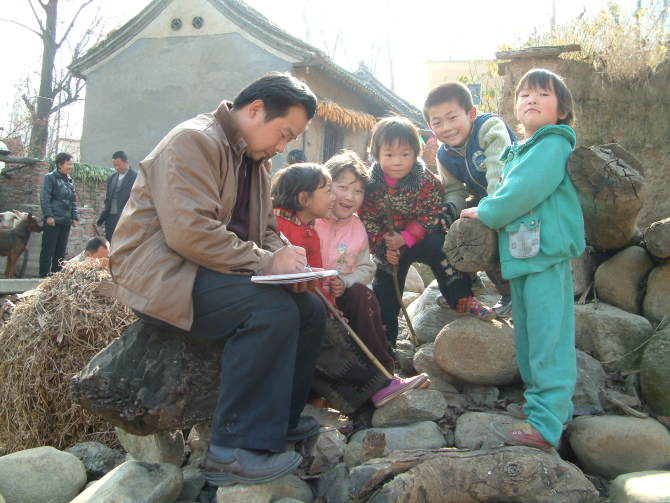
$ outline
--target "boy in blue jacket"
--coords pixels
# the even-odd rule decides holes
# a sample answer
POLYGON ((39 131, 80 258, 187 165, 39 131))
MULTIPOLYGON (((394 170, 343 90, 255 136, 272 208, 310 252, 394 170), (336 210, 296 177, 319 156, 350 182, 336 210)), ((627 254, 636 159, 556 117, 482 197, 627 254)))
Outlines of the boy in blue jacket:
MULTIPOLYGON (((494 192, 503 164, 500 158, 505 149, 517 138, 498 115, 486 113, 478 113, 469 90, 464 84, 457 82, 447 82, 437 86, 430 91, 424 103, 424 116, 430 128, 441 143, 436 156, 436 162, 441 180, 445 187, 445 213, 455 220, 460 212, 466 207, 466 197, 473 196, 475 205, 481 198, 494 192)), ((492 308, 500 316, 509 316, 511 312, 511 302, 508 282, 500 276, 500 269, 486 271, 501 295, 501 300, 492 308)))
POLYGON ((561 77, 547 70, 533 69, 522 78, 516 89, 516 116, 523 126, 526 138, 506 149, 502 157, 505 163, 496 191, 480 201, 478 207, 463 210, 460 218, 479 218, 486 226, 499 231, 499 250, 503 277, 510 280, 515 334, 516 357, 521 376, 526 385, 524 411, 527 421, 508 425, 491 424, 494 431, 503 442, 514 445, 526 445, 546 449, 558 445, 564 424, 571 419, 573 410, 572 401, 576 379, 576 358, 574 342, 574 323, 573 290, 570 258, 581 255, 585 247, 583 219, 577 193, 567 172, 567 162, 576 142, 575 133, 569 125, 573 118, 573 99, 561 77))

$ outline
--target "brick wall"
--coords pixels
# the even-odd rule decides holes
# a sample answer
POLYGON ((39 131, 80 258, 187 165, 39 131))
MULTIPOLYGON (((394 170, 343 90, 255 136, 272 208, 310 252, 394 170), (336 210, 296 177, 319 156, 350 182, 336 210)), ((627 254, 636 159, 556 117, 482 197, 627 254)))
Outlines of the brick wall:
MULTIPOLYGON (((10 210, 18 210, 34 213, 41 221, 40 193, 44 176, 49 170, 48 164, 36 164, 13 172, 6 175, 0 175, 0 212, 10 210)), ((80 226, 71 228, 66 254, 66 259, 76 255, 83 250, 86 241, 95 235, 95 222, 103 208, 106 186, 106 182, 84 184, 75 181, 79 210, 80 226)), ((26 257, 20 257, 17 269, 17 273, 26 259, 26 266, 24 277, 37 277, 39 270, 39 257, 41 246, 41 234, 34 234, 30 237, 26 257)), ((0 256, 0 277, 4 277, 6 258, 0 256)))

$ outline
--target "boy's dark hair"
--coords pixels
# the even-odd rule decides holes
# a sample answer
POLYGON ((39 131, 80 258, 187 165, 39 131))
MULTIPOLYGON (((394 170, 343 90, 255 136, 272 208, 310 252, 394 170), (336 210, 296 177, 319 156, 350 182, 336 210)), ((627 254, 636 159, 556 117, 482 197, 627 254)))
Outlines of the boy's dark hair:
POLYGON ((296 212, 304 209, 299 200, 300 193, 303 192, 311 193, 330 181, 330 176, 323 166, 313 163, 301 163, 288 166, 279 170, 273 177, 271 192, 273 207, 279 207, 296 212))
POLYGON ((61 166, 63 164, 71 160, 73 157, 72 155, 64 152, 61 152, 56 155, 55 159, 55 163, 57 168, 61 166))
POLYGON ((287 164, 293 164, 303 162, 307 162, 306 156, 303 150, 299 149, 294 149, 289 152, 287 156, 287 164))
POLYGON ((329 172, 333 181, 334 181, 345 172, 348 171, 352 173, 356 180, 361 182, 364 187, 368 183, 369 177, 367 169, 363 162, 355 152, 349 150, 345 150, 333 156, 325 162, 324 166, 329 172))
POLYGON ((233 108, 240 109, 256 100, 263 100, 265 107, 265 118, 266 122, 278 117, 284 117, 291 106, 301 106, 305 110, 308 120, 312 119, 316 111, 316 96, 306 84, 288 73, 273 72, 265 75, 249 85, 238 94, 233 103, 233 108))
POLYGON ((128 160, 128 158, 124 151, 120 150, 115 152, 112 155, 112 159, 120 159, 123 161, 127 162, 128 160))
POLYGON ((521 79, 517 85, 515 91, 515 103, 521 91, 525 89, 533 89, 537 88, 549 90, 553 90, 557 97, 558 111, 559 115, 567 114, 565 118, 559 118, 556 124, 570 125, 574 119, 574 103, 572 95, 562 78, 558 75, 546 69, 536 68, 528 71, 521 79))
POLYGON ((86 242, 85 248, 85 252, 95 253, 100 247, 108 247, 108 242, 106 239, 98 237, 93 237, 86 242))
POLYGON ((423 114, 426 121, 429 124, 428 110, 432 107, 450 101, 455 101, 468 114, 474 105, 471 93, 467 86, 459 82, 452 81, 443 83, 433 88, 428 94, 424 103, 423 114))
POLYGON ((418 130, 414 124, 407 118, 398 116, 391 116, 378 121, 372 133, 371 146, 371 153, 375 160, 379 161, 379 153, 382 145, 391 145, 397 141, 403 144, 408 144, 413 150, 417 158, 421 151, 421 147, 418 130))

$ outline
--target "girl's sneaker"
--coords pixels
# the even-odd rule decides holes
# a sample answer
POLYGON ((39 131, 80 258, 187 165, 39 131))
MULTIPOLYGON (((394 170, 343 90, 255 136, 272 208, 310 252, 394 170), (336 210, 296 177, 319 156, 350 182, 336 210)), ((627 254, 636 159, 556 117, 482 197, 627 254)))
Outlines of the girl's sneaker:
POLYGON ((485 321, 488 321, 496 318, 496 313, 488 306, 479 301, 476 297, 473 296, 469 297, 464 297, 459 299, 455 308, 453 310, 462 315, 470 315, 485 321))
POLYGON ((428 387, 430 383, 427 374, 423 373, 413 377, 404 379, 397 377, 393 378, 390 384, 373 394, 371 399, 375 407, 381 407, 402 394, 412 389, 420 389, 428 387))

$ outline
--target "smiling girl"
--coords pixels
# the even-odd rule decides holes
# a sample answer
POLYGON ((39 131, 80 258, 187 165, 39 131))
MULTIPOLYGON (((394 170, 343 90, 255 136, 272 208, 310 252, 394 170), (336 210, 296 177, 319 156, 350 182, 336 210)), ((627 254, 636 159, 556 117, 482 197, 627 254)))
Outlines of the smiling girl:
POLYGON ((501 440, 511 445, 526 445, 546 449, 558 445, 564 424, 572 419, 572 401, 576 380, 576 364, 572 274, 570 258, 580 256, 585 247, 583 219, 578 196, 567 171, 567 163, 576 141, 575 133, 569 125, 573 119, 573 102, 571 94, 561 77, 545 69, 533 69, 523 76, 516 89, 516 116, 525 131, 525 139, 507 148, 501 158, 506 161, 496 191, 480 201, 478 207, 463 210, 460 218, 479 218, 486 226, 499 231, 499 250, 503 277, 510 280, 514 326, 516 357, 521 376, 526 385, 524 411, 527 421, 508 425, 491 424, 492 429, 501 440))

